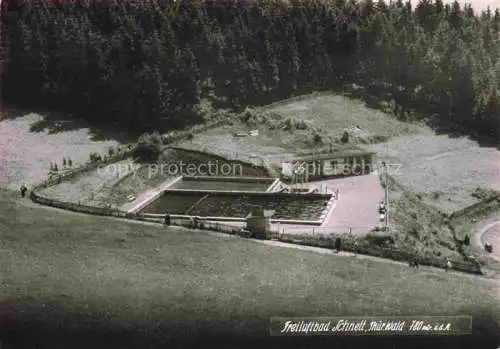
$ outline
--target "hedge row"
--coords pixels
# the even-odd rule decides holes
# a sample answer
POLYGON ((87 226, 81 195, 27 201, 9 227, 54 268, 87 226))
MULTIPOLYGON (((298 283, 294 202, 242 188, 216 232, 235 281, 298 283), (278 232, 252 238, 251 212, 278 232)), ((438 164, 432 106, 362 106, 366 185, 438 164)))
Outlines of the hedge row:
MULTIPOLYGON (((341 250, 351 252, 403 262, 408 262, 411 260, 418 260, 419 264, 441 268, 445 268, 446 260, 432 257, 419 255, 406 251, 385 246, 379 246, 374 244, 370 244, 365 241, 340 234, 335 238, 328 236, 322 236, 318 237, 312 236, 307 236, 287 235, 281 234, 277 237, 279 241, 309 246, 334 249, 335 241, 338 237, 341 242, 341 250)), ((483 274, 479 263, 471 261, 463 261, 451 261, 453 269, 458 271, 476 274, 483 274)))
POLYGON ((461 210, 452 213, 449 217, 450 220, 458 218, 462 216, 467 215, 475 211, 482 209, 483 206, 487 205, 493 201, 498 200, 496 201, 500 201, 500 194, 493 196, 482 200, 476 203, 461 210))

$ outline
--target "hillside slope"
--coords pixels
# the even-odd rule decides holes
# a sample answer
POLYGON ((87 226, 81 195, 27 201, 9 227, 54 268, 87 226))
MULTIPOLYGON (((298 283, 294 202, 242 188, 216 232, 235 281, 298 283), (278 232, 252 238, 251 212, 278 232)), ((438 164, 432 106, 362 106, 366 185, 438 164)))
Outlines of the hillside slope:
MULTIPOLYGON (((223 346, 229 344, 222 337, 248 341, 248 346, 265 345, 290 347, 291 341, 278 341, 267 338, 267 324, 270 316, 441 314, 476 314, 474 328, 483 339, 485 346, 493 340, 493 321, 498 315, 498 284, 481 278, 424 269, 419 272, 402 265, 382 264, 372 260, 361 260, 323 255, 310 252, 275 248, 235 237, 214 235, 206 232, 139 224, 60 211, 12 199, 11 194, 1 192, 0 241, 0 299, 14 311, 6 314, 4 305, 0 319, 4 320, 2 339, 18 348, 28 348, 37 342, 39 348, 67 347, 69 342, 73 348, 129 348, 147 345, 159 348, 169 343, 174 347, 184 347, 205 341, 223 346)), ((469 341, 449 338, 446 343, 452 347, 472 347, 469 341)), ((329 346, 346 340, 308 341, 329 346)), ((354 339, 356 348, 369 343, 364 339, 354 339)))

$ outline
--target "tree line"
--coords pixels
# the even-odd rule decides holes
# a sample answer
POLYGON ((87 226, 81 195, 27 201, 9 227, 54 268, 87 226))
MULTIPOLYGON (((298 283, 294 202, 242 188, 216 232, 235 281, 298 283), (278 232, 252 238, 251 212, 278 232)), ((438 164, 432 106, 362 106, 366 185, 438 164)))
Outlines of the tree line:
POLYGON ((114 122, 130 129, 152 130, 160 124, 177 128, 202 121, 202 117, 195 107, 202 98, 212 98, 234 108, 271 102, 293 95, 321 89, 335 89, 354 83, 379 97, 392 99, 404 116, 406 110, 414 110, 481 133, 496 135, 500 121, 500 9, 475 13, 470 5, 445 4, 440 0, 421 0, 415 7, 401 0, 391 2, 367 0, 254 1, 234 4, 196 0, 174 2, 157 0, 126 1, 70 0, 63 1, 41 0, 9 0, 2 2, 2 73, 4 101, 68 111, 93 122, 114 122))

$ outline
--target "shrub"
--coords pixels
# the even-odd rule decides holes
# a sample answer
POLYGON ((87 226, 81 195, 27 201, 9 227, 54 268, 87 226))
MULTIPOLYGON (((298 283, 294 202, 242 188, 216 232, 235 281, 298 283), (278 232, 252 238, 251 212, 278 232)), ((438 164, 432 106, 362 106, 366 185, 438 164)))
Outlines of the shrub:
POLYGON ((285 131, 292 131, 294 130, 294 126, 292 120, 288 118, 282 122, 280 129, 281 128, 285 131))
POLYGON ((294 127, 298 130, 305 130, 309 127, 308 126, 303 120, 298 120, 294 122, 294 127))
POLYGON ((248 125, 255 125, 256 113, 254 110, 248 107, 247 107, 243 113, 241 114, 240 115, 240 120, 244 123, 248 125))
POLYGON ((366 239, 369 244, 372 245, 380 247, 391 244, 394 244, 394 239, 392 236, 384 234, 367 234, 366 239))
POLYGON ((371 138, 371 142, 374 143, 386 142, 389 138, 389 137, 382 135, 375 135, 371 138))
POLYGON ((468 235, 466 235, 464 239, 464 245, 469 246, 470 244, 470 239, 468 235))
POLYGON ((341 142, 344 143, 348 143, 349 141, 349 133, 346 131, 345 130, 341 138, 341 142))
POLYGON ((111 157, 114 155, 115 151, 113 147, 109 147, 108 150, 108 155, 111 157))
POLYGON ((160 134, 157 132, 150 134, 144 134, 140 136, 136 146, 135 147, 133 152, 133 156, 138 158, 140 162, 157 162, 159 157, 161 153, 161 148, 163 143, 160 134))
POLYGON ((480 200, 487 200, 492 198, 498 195, 498 193, 493 190, 489 189, 481 188, 479 187, 474 190, 474 192, 470 195, 480 200))
POLYGON ((313 136, 313 142, 316 144, 322 143, 322 136, 318 133, 315 132, 313 136))
POLYGON ((408 227, 408 232, 410 235, 416 237, 414 238, 419 238, 420 234, 420 229, 419 224, 415 221, 411 221, 408 227))
POLYGON ((341 247, 341 239, 342 238, 338 237, 335 239, 334 248, 338 251, 340 251, 341 247))

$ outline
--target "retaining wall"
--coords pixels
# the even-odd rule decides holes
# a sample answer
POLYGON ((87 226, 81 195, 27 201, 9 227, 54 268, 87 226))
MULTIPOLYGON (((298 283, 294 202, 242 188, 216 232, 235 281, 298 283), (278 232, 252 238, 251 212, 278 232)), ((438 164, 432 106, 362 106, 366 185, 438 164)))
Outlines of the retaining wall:
POLYGON ((252 177, 230 176, 191 176, 183 175, 181 180, 190 181, 219 181, 242 182, 247 182, 264 183, 268 183, 272 184, 276 180, 272 178, 268 177, 252 177))
POLYGON ((233 161, 245 165, 256 167, 261 169, 270 177, 276 177, 276 173, 270 166, 266 160, 261 157, 251 157, 235 152, 230 152, 226 150, 226 154, 224 155, 213 152, 213 147, 208 147, 201 150, 193 149, 186 148, 178 146, 170 146, 168 148, 180 151, 195 153, 201 155, 210 156, 216 159, 223 161, 233 161), (251 160, 257 159, 259 163, 257 163, 251 160))
POLYGON ((126 213, 113 208, 88 206, 79 204, 64 202, 48 198, 36 193, 34 190, 30 194, 30 198, 35 202, 45 205, 71 211, 84 213, 96 215, 106 216, 127 217, 126 213))
POLYGON ((338 199, 339 198, 334 195, 331 195, 330 199, 327 204, 326 207, 320 217, 319 221, 324 222, 325 220, 328 216, 331 211, 335 208, 336 204, 336 202, 338 199))
POLYGON ((472 205, 469 206, 461 210, 452 213, 449 217, 450 220, 458 218, 462 216, 467 215, 475 211, 480 209, 484 206, 496 200, 500 202, 500 194, 497 195, 492 197, 481 201, 472 205))
POLYGON ((332 194, 324 194, 312 193, 302 194, 292 193, 270 192, 243 191, 239 191, 231 190, 233 191, 218 190, 216 191, 212 190, 172 189, 168 189, 163 190, 165 195, 171 194, 182 195, 190 195, 198 193, 203 194, 210 193, 215 195, 226 196, 246 195, 251 196, 260 196, 272 198, 291 197, 297 198, 320 199, 331 199, 332 194))

